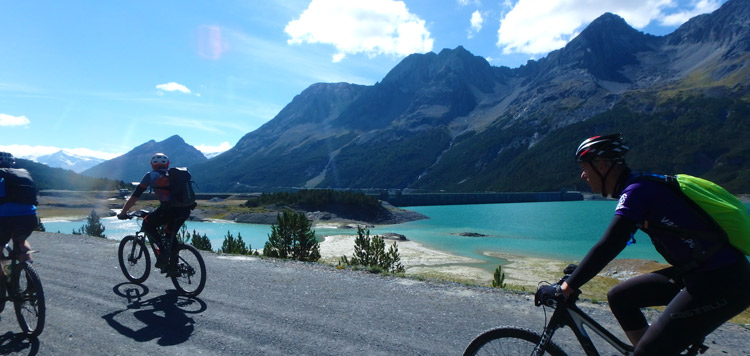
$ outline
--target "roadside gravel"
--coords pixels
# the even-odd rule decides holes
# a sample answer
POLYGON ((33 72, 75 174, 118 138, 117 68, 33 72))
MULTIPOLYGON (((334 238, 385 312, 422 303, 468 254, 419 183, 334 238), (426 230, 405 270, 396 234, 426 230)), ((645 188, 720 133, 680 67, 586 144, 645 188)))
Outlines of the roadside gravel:
MULTIPOLYGON (((19 329, 10 306, 0 316, 0 354, 37 355, 185 355, 189 354, 210 355, 459 355, 475 335, 497 325, 516 325, 539 331, 544 323, 544 311, 533 306, 533 295, 512 293, 495 289, 377 275, 362 271, 341 270, 321 264, 219 255, 204 252, 208 273, 208 283, 199 298, 191 299, 176 296, 170 282, 161 275, 152 274, 142 287, 127 283, 117 265, 117 242, 91 237, 49 233, 36 233, 29 238, 33 248, 39 250, 34 262, 45 287, 48 312, 46 328, 37 342, 17 337, 19 329)), ((750 355, 750 331, 737 325, 724 325, 707 340, 711 347, 706 355, 750 355)), ((605 305, 581 303, 582 307, 617 335, 623 336, 605 305)), ((575 356, 574 338, 568 329, 562 329, 553 340, 575 356)), ((611 354, 606 347, 601 354, 611 354)))

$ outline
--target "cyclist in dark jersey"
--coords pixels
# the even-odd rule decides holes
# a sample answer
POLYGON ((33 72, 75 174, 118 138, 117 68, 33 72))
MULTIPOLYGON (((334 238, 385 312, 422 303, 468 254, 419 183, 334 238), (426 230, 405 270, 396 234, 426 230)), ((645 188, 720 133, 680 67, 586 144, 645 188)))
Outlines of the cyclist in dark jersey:
MULTIPOLYGON (((7 175, 14 174, 20 174, 26 176, 30 179, 31 177, 25 169, 14 168, 15 162, 13 155, 7 152, 0 152, 0 249, 12 240, 13 242, 13 251, 17 254, 17 258, 22 261, 31 259, 30 254, 26 253, 31 249, 27 239, 39 224, 37 214, 36 203, 32 203, 23 201, 16 201, 12 198, 13 194, 12 188, 6 182, 7 175)), ((34 201, 36 195, 34 190, 34 201)))
POLYGON ((725 242, 693 239, 662 229, 649 229, 649 221, 699 231, 709 231, 716 228, 665 183, 647 179, 638 179, 638 174, 630 170, 623 159, 629 148, 624 145, 619 134, 590 137, 580 145, 576 153, 576 158, 583 170, 581 178, 587 181, 593 192, 619 199, 612 221, 602 237, 590 250, 570 277, 558 287, 561 294, 568 296, 591 279, 623 250, 639 228, 648 234, 657 250, 672 267, 632 278, 617 285, 607 294, 611 309, 635 348, 635 355, 675 355, 750 306, 750 264, 744 254, 725 242), (650 326, 639 308, 666 305, 664 312, 650 326))
POLYGON ((170 238, 158 256, 155 266, 161 269, 161 273, 166 273, 172 248, 176 245, 176 234, 182 225, 189 217, 191 210, 195 207, 178 207, 170 205, 169 180, 167 174, 169 166, 169 159, 164 153, 155 153, 150 160, 152 171, 146 173, 139 184, 118 215, 118 219, 128 219, 127 213, 137 201, 146 189, 152 188, 161 205, 145 217, 143 223, 143 231, 155 238, 159 236, 157 229, 161 226, 165 226, 165 235, 170 238))

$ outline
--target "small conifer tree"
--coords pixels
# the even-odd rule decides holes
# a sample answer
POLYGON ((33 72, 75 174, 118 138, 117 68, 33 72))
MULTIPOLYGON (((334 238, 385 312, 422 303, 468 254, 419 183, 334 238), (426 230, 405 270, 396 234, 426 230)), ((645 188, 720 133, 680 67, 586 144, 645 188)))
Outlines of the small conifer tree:
POLYGON ((302 261, 317 261, 320 257, 319 244, 315 236, 315 232, 311 228, 312 224, 307 218, 304 213, 298 213, 289 211, 285 211, 281 214, 277 214, 277 225, 272 225, 272 232, 269 236, 269 240, 265 243, 263 254, 268 257, 287 258, 302 261))
POLYGON ((244 242, 242 238, 241 233, 239 233, 236 239, 231 232, 227 231, 227 233, 220 249, 219 252, 231 254, 247 255, 252 253, 251 247, 244 242))
POLYGON ((506 283, 505 285, 504 278, 505 280, 505 274, 502 270, 502 266, 500 264, 495 271, 494 273, 494 277, 492 283, 492 287, 495 288, 505 288, 506 283))
POLYGON ((386 252, 385 248, 385 241, 381 236, 376 235, 370 239, 369 229, 358 226, 357 236, 355 239, 354 254, 349 261, 344 255, 340 260, 342 264, 366 266, 375 271, 380 270, 384 270, 395 273, 404 273, 404 268, 400 261, 400 255, 398 251, 398 245, 394 242, 386 252))
MULTIPOLYGON (((193 230, 191 244, 199 250, 212 251, 212 246, 210 240, 205 233, 202 235, 198 234, 195 230, 193 230)), ((249 245, 247 249, 250 249, 249 245)))
POLYGON ((79 230, 73 230, 73 235, 86 235, 105 238, 106 237, 104 233, 105 229, 104 225, 100 221, 99 215, 93 209, 87 219, 87 223, 82 226, 79 230))

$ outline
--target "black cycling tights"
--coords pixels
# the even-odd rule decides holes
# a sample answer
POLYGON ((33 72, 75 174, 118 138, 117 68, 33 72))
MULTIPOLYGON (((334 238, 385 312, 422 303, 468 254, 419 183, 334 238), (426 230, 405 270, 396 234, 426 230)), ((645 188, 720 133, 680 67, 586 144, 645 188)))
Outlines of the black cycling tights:
POLYGON ((160 226, 165 226, 165 231, 167 236, 171 236, 172 238, 169 242, 171 247, 175 247, 174 238, 184 222, 189 218, 191 210, 190 208, 182 207, 176 207, 172 208, 166 207, 159 207, 147 215, 143 223, 142 229, 153 237, 158 236, 157 229, 160 226))
POLYGON ((625 331, 639 330, 649 325, 639 308, 666 305, 665 309, 649 327, 646 333, 636 346, 635 355, 676 355, 694 342, 707 335, 726 321, 750 307, 750 290, 747 286, 750 281, 750 264, 744 256, 736 263, 716 271, 688 274, 683 278, 675 266, 629 279, 613 288, 608 295, 610 307, 625 331))

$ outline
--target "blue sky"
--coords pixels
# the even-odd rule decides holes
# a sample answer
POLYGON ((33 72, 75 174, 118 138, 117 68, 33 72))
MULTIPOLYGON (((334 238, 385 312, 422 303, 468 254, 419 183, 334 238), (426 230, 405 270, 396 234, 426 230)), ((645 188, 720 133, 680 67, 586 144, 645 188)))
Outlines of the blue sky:
POLYGON ((63 148, 69 152, 109 159, 151 139, 160 141, 177 134, 204 152, 225 150, 272 118, 299 93, 316 82, 343 82, 371 85, 382 79, 398 62, 411 53, 427 53, 460 46, 496 65, 514 68, 564 46, 590 22, 607 11, 620 15, 632 26, 644 32, 657 35, 668 34, 691 17, 716 10, 724 0, 318 0, 128 1, 38 0, 0 2, 0 149, 21 157, 49 154, 63 148))

